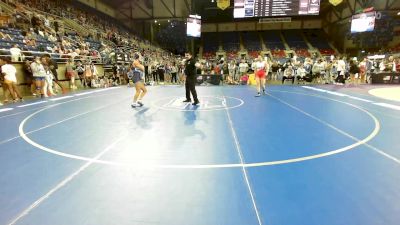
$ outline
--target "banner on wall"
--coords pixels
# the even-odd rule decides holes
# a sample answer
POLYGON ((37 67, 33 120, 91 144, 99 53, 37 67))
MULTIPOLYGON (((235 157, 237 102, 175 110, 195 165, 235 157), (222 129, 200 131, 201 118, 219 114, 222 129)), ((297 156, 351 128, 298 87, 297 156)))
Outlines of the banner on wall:
POLYGON ((230 0, 217 0, 217 7, 223 10, 224 10, 230 6, 230 0))
POLYGON ((336 6, 343 2, 343 0, 329 0, 329 1, 332 5, 336 6))

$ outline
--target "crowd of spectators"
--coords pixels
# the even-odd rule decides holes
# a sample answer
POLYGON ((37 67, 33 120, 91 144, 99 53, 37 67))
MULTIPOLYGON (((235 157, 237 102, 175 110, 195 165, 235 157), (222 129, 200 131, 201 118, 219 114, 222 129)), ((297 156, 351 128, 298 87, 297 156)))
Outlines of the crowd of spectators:
MULTIPOLYGON (((162 68, 169 73, 170 66, 176 61, 176 57, 170 53, 150 44, 145 40, 141 39, 117 24, 109 21, 96 14, 86 12, 64 1, 58 0, 5 0, 4 2, 15 9, 11 17, 16 18, 0 28, 0 50, 5 62, 12 66, 12 62, 24 62, 24 81, 14 81, 18 83, 26 83, 31 87, 30 91, 32 95, 45 97, 56 94, 56 90, 63 91, 67 88, 61 86, 57 79, 62 72, 70 82, 69 89, 77 89, 76 80, 80 80, 80 84, 85 87, 105 87, 127 83, 126 75, 129 65, 119 64, 117 55, 120 51, 129 56, 139 51, 145 57, 147 71, 152 74, 156 67, 161 74, 162 68), (72 32, 65 29, 62 18, 74 20, 82 26, 86 26, 90 32, 86 33, 72 32), (100 62, 107 64, 112 64, 117 68, 112 75, 103 77, 99 75, 94 64, 100 62), (66 62, 66 71, 50 70, 43 58, 50 58, 57 67, 57 62, 66 62), (36 69, 39 76, 35 76, 31 65, 36 69), (36 77, 44 77, 35 83, 36 77)), ((5 99, 7 102, 10 94, 16 102, 15 92, 4 84, 4 76, 1 76, 4 90, 5 99)))
MULTIPOLYGON (((371 59, 367 57, 359 59, 357 57, 351 58, 344 56, 332 56, 328 57, 302 58, 295 56, 284 61, 270 60, 267 56, 265 60, 268 65, 268 79, 272 81, 280 80, 284 84, 286 79, 294 83, 296 79, 298 83, 335 84, 342 85, 346 84, 357 85, 355 84, 369 83, 371 73, 388 72, 400 72, 400 59, 393 56, 380 59, 371 59)), ((221 75, 227 84, 244 84, 243 80, 249 80, 249 75, 254 77, 255 65, 255 60, 251 58, 247 59, 233 60, 225 60, 223 58, 212 60, 206 59, 200 60, 203 69, 199 73, 212 75, 216 74, 221 75)))
MULTIPOLYGON (((130 66, 129 62, 133 54, 140 53, 144 63, 147 84, 184 84, 184 71, 182 58, 162 49, 152 45, 129 32, 123 27, 99 16, 82 10, 61 0, 5 0, 6 3, 15 8, 12 18, 6 26, 0 28, 0 41, 6 43, 13 43, 6 49, 1 49, 3 55, 11 56, 7 58, 2 58, 1 62, 3 66, 1 80, 6 102, 11 96, 14 101, 20 101, 22 97, 16 88, 17 80, 11 62, 24 61, 24 83, 28 83, 32 95, 46 97, 68 89, 60 84, 58 77, 60 73, 64 73, 69 82, 69 89, 76 89, 80 85, 93 88, 129 84, 127 77, 127 72, 130 66), (91 32, 83 33, 64 30, 63 18, 68 18, 87 28, 91 32), (107 76, 99 74, 94 63, 99 62, 112 65, 112 74, 107 76), (57 71, 57 64, 60 60, 66 63, 66 71, 57 71)), ((399 71, 399 59, 392 57, 386 59, 376 60, 339 57, 320 57, 303 54, 301 58, 294 57, 282 61, 266 59, 269 66, 269 79, 296 82, 333 83, 341 84, 348 83, 355 84, 369 82, 368 75, 373 72, 386 71, 399 71)), ((240 59, 228 56, 228 60, 207 58, 199 60, 203 67, 198 74, 219 74, 225 84, 250 84, 254 63, 252 57, 248 59, 240 59)))

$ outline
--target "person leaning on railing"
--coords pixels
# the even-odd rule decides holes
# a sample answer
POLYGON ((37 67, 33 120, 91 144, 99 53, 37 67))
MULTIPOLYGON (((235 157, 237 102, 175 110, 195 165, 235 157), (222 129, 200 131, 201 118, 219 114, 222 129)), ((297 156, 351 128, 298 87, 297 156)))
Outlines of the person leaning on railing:
POLYGON ((16 43, 12 48, 11 47, 9 51, 11 55, 11 60, 12 62, 16 62, 20 61, 21 55, 22 57, 21 50, 16 43))

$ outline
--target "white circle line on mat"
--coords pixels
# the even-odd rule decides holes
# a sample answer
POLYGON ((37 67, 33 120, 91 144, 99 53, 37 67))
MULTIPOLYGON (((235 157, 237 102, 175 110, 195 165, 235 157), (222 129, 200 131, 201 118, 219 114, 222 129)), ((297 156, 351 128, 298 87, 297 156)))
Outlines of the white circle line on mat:
MULTIPOLYGON (((380 124, 378 119, 373 114, 362 108, 356 105, 327 97, 296 92, 280 91, 275 92, 280 92, 310 96, 329 100, 345 104, 357 109, 367 114, 373 120, 375 125, 374 129, 367 137, 352 144, 341 148, 318 154, 301 157, 282 160, 271 161, 250 163, 218 164, 193 164, 189 165, 179 164, 151 164, 143 162, 144 163, 131 163, 102 160, 61 152, 42 145, 30 139, 24 132, 24 126, 28 120, 37 114, 49 108, 42 109, 31 114, 22 121, 19 126, 19 132, 21 136, 26 142, 40 150, 53 154, 67 158, 92 162, 100 164, 123 167, 142 168, 154 168, 177 169, 207 169, 228 168, 259 167, 293 163, 316 159, 325 157, 345 152, 370 141, 380 132, 380 124)), ((66 103, 59 103, 58 106, 66 103)))

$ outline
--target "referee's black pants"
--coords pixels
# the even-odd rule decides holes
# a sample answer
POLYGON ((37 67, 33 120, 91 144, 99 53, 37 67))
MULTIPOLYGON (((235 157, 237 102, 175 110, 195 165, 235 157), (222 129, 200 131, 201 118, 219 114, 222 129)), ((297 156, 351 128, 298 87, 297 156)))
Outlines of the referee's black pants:
POLYGON ((190 93, 192 94, 194 102, 199 102, 198 98, 197 97, 197 93, 195 88, 196 80, 195 78, 188 78, 187 76, 185 84, 186 94, 186 100, 190 101, 191 100, 190 93))

